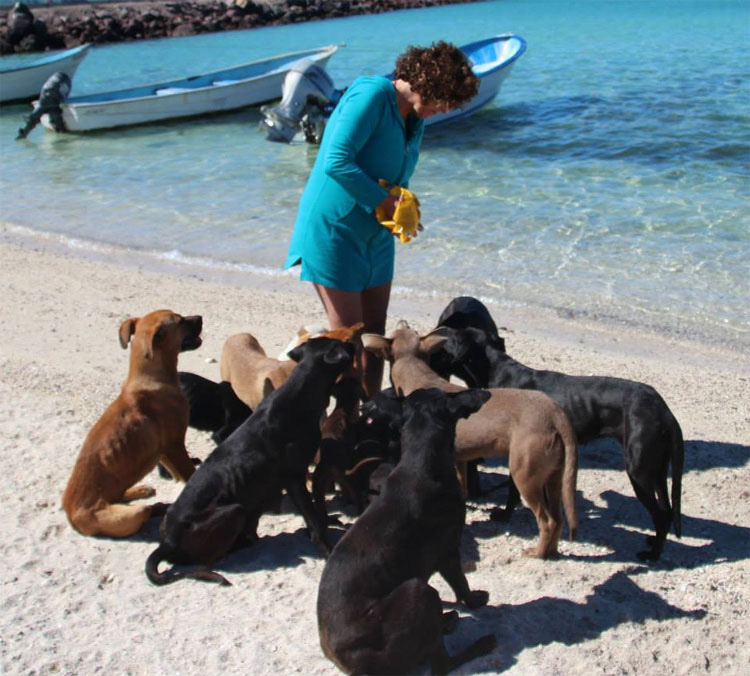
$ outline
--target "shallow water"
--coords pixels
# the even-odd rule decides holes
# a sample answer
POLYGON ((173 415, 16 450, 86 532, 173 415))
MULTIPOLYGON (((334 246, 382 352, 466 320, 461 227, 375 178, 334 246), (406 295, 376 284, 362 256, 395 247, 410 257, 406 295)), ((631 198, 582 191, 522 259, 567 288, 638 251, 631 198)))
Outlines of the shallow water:
MULTIPOLYGON (((544 2, 531 0, 476 3, 252 30, 96 47, 84 61, 74 81, 74 93, 86 93, 213 70, 279 52, 345 41, 327 69, 339 87, 362 73, 385 73, 405 45, 445 38, 459 44, 509 30, 523 36, 529 44, 494 103, 470 119, 428 131, 412 187, 422 202, 425 231, 414 243, 398 247, 395 284, 406 294, 473 294, 497 304, 498 319, 504 304, 539 306, 737 345, 750 344, 748 261, 750 257, 749 163, 750 93, 747 63, 749 4, 745 2, 544 2)), ((27 107, 0 108, 0 220, 77 239, 136 248, 164 257, 279 274, 300 193, 317 151, 313 146, 271 144, 259 130, 257 108, 211 118, 76 136, 55 135, 37 128, 25 142, 12 141, 27 107)))

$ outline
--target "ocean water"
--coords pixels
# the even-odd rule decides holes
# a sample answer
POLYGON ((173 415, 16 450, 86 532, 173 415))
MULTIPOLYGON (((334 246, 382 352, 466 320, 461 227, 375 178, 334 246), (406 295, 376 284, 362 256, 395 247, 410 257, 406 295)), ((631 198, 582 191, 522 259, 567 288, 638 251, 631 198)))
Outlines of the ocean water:
MULTIPOLYGON (((396 293, 443 297, 467 293, 484 298, 501 324, 503 306, 551 308, 566 316, 584 316, 684 336, 692 336, 745 349, 750 345, 750 60, 750 4, 749 0, 582 1, 503 0, 216 34, 95 47, 76 73, 73 92, 87 93, 212 70, 280 52, 332 43, 346 43, 329 62, 328 71, 339 87, 361 74, 386 73, 406 44, 445 39, 460 44, 510 30, 524 37, 529 45, 493 103, 469 119, 427 131, 412 188, 420 198, 425 232, 409 245, 397 245, 396 293)), ((38 127, 25 142, 13 141, 27 106, 0 107, 0 221, 50 234, 80 248, 137 249, 155 258, 279 276, 296 211, 297 201, 318 149, 306 144, 272 145, 258 129, 260 114, 256 108, 215 117, 82 135, 56 135, 38 127)))

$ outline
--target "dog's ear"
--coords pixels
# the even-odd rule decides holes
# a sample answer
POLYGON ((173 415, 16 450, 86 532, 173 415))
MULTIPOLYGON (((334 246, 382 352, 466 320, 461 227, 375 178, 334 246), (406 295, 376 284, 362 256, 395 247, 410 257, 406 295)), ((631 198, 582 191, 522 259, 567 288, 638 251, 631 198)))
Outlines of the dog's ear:
POLYGON ((434 352, 445 344, 453 334, 453 331, 447 327, 440 326, 435 329, 426 335, 420 338, 420 351, 425 354, 430 354, 434 352))
POLYGON ((134 335, 137 318, 129 318, 122 322, 119 329, 119 340, 120 344, 123 349, 127 349, 131 337, 134 335))
POLYGON ((392 340, 378 334, 366 333, 361 336, 363 347, 369 351, 385 359, 390 360, 391 356, 392 340))
POLYGON ((298 345, 292 349, 287 352, 287 356, 292 360, 298 363, 300 362, 303 356, 304 352, 307 342, 298 345))
POLYGON ((470 389, 449 395, 448 408, 451 414, 461 418, 466 418, 480 409, 485 402, 491 397, 490 391, 479 389, 470 389))

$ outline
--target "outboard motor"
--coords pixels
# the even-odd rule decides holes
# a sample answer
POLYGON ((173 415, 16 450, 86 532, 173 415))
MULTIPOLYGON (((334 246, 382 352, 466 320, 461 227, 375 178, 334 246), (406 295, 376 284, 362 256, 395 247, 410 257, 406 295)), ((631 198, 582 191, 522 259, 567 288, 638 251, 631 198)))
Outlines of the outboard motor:
POLYGON ((264 117, 260 124, 262 129, 266 131, 269 140, 289 143, 299 131, 304 131, 307 142, 319 144, 327 119, 344 91, 335 89, 332 80, 326 71, 310 59, 303 59, 286 74, 282 87, 282 99, 277 105, 260 107, 264 117))
POLYGON ((17 140, 26 138, 44 114, 48 114, 53 128, 57 132, 65 131, 60 105, 69 95, 71 88, 71 78, 63 72, 56 72, 46 80, 41 89, 39 99, 36 103, 31 114, 25 117, 26 123, 24 127, 18 131, 17 140))

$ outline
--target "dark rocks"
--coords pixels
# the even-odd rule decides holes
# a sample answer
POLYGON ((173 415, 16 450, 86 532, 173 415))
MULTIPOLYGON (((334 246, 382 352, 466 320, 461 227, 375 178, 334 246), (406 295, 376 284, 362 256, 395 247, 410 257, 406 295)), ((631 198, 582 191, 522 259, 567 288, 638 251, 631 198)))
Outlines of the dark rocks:
POLYGON ((400 9, 472 2, 477 0, 269 0, 257 2, 250 0, 188 0, 179 2, 151 0, 127 1, 101 4, 35 6, 33 12, 23 3, 16 3, 6 16, 0 16, 0 54, 27 51, 39 51, 77 46, 85 42, 102 44, 131 40, 190 35, 201 33, 250 28, 267 25, 294 23, 343 16, 378 13, 400 9))

